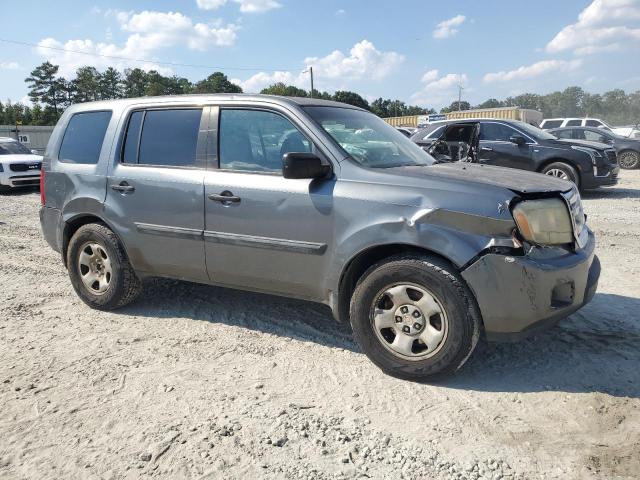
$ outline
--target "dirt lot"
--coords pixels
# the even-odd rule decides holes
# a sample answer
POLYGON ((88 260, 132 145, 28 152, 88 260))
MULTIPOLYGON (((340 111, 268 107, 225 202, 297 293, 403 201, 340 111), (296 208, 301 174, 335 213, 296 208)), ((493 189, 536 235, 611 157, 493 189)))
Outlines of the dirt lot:
POLYGON ((39 199, 36 192, 0 196, 0 478, 265 478, 269 479, 382 478, 563 478, 638 478, 640 465, 640 171, 623 171, 620 186, 584 195, 589 224, 596 231, 603 272, 598 293, 591 304, 547 332, 520 343, 493 346, 484 354, 475 356, 456 377, 435 386, 397 380, 381 374, 356 347, 347 328, 336 324, 322 305, 167 280, 150 281, 140 301, 115 314, 92 311, 75 297, 58 254, 50 250, 40 235, 38 217, 39 199))

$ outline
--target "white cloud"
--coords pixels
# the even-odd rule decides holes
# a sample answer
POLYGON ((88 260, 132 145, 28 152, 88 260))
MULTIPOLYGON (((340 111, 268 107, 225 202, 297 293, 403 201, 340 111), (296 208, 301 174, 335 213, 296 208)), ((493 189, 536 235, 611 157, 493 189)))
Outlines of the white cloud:
POLYGON ((528 66, 522 66, 514 70, 508 71, 502 71, 494 73, 487 73, 484 77, 484 82, 488 83, 497 82, 502 82, 520 80, 524 80, 552 73, 572 71, 580 67, 582 63, 580 59, 570 61, 556 60, 548 60, 540 61, 528 66))
POLYGON ((466 74, 449 73, 439 78, 437 70, 429 70, 422 77, 423 88, 411 96, 411 100, 420 105, 432 107, 438 107, 449 104, 458 98, 458 87, 467 88, 468 82, 468 78, 466 74))
POLYGON ((459 27, 465 22, 466 18, 464 15, 457 15, 449 19, 441 22, 437 24, 435 29, 432 34, 434 38, 439 39, 443 39, 451 37, 455 35, 459 31, 459 27))
POLYGON ((640 0, 595 0, 579 14, 578 21, 563 28, 546 46, 547 51, 554 53, 568 50, 572 50, 576 55, 584 55, 620 49, 630 42, 640 42, 640 0))
POLYGON ((334 51, 324 57, 307 57, 304 61, 306 66, 313 66, 315 77, 329 79, 356 79, 371 78, 377 80, 384 78, 404 61, 404 56, 393 51, 383 52, 377 50, 373 43, 365 39, 355 44, 347 55, 339 50, 334 51))
POLYGON ((240 85, 245 93, 258 93, 264 88, 275 83, 281 82, 288 85, 292 85, 309 90, 310 86, 308 73, 300 73, 296 75, 288 71, 278 71, 274 72, 260 72, 251 76, 247 80, 233 79, 231 80, 232 82, 240 85))
POLYGON ((9 70, 16 70, 21 66, 16 62, 11 61, 9 62, 0 62, 0 69, 9 70))
MULTIPOLYGON (((354 45, 350 50, 348 55, 338 49, 323 57, 308 57, 303 60, 306 67, 312 66, 316 83, 315 87, 324 90, 332 90, 337 84, 340 89, 349 87, 344 86, 343 80, 355 80, 370 79, 379 80, 385 77, 401 64, 404 60, 403 56, 393 51, 385 52, 379 51, 369 40, 363 40, 354 45)), ((296 72, 287 71, 265 72, 259 72, 244 80, 234 79, 234 83, 240 84, 244 91, 254 93, 273 83, 281 82, 309 90, 310 86, 309 74, 306 69, 296 72)))
POLYGON ((227 0, 197 0, 197 4, 198 8, 206 10, 214 10, 219 8, 225 4, 227 0))
MULTIPOLYGON (((243 13, 262 13, 274 9, 279 8, 282 6, 277 0, 231 0, 240 5, 240 11, 243 13)), ((206 10, 214 10, 219 8, 227 3, 227 0, 196 0, 198 8, 206 10)))
POLYGON ((427 71, 422 77, 421 80, 424 83, 428 83, 433 81, 437 79, 440 72, 436 69, 435 69, 427 71))
POLYGON ((129 67, 139 67, 146 70, 154 69, 166 74, 171 73, 171 69, 163 68, 151 62, 147 63, 133 62, 126 59, 151 59, 156 51, 178 45, 183 45, 192 50, 204 50, 212 46, 229 46, 235 44, 237 27, 233 24, 222 25, 216 24, 193 23, 189 17, 177 12, 167 12, 144 11, 139 13, 127 12, 108 13, 116 18, 122 31, 130 33, 123 45, 119 45, 109 42, 95 42, 90 39, 75 39, 62 42, 53 38, 45 38, 39 42, 38 53, 53 63, 60 66, 60 76, 71 76, 79 66, 90 65, 100 69, 112 66, 121 69, 129 67), (115 59, 107 57, 123 57, 124 59, 115 59))

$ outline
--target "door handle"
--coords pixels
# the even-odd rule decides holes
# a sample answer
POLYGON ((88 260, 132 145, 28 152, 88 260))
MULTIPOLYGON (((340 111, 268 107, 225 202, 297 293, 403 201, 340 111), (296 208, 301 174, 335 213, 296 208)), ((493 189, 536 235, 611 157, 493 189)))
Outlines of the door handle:
POLYGON ((485 151, 493 151, 493 148, 484 146, 482 146, 481 145, 480 150, 485 151))
POLYGON ((241 200, 241 198, 232 194, 232 192, 226 190, 218 194, 209 194, 208 197, 211 200, 220 202, 228 205, 232 203, 239 203, 241 200))
POLYGON ((116 185, 111 185, 111 188, 116 191, 123 192, 121 193, 126 193, 135 191, 135 187, 129 185, 127 181, 123 181, 116 185))

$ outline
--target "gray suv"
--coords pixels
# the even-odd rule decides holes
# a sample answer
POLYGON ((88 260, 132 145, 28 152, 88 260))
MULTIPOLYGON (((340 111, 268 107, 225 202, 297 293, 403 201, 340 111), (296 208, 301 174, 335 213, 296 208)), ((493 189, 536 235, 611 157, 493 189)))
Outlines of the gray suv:
POLYGON ((329 305, 336 319, 350 322, 357 342, 372 361, 384 371, 403 378, 422 379, 454 372, 470 355, 483 334, 490 340, 514 340, 556 322, 592 300, 600 272, 593 235, 586 225, 579 194, 573 183, 535 173, 475 164, 434 164, 433 158, 398 131, 367 111, 344 104, 312 99, 240 95, 205 95, 118 100, 74 105, 63 114, 49 142, 43 162, 41 224, 46 241, 61 254, 76 293, 91 307, 106 310, 122 307, 136 298, 146 277, 166 277, 311 300, 329 305))

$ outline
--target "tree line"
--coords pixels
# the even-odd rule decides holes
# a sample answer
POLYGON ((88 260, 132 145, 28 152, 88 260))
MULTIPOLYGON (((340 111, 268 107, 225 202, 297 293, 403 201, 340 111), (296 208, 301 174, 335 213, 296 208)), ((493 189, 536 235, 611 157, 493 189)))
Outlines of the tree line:
MULTIPOLYGON (((111 66, 101 72, 94 67, 86 66, 78 68, 74 77, 70 80, 58 75, 59 67, 47 61, 35 68, 26 79, 31 106, 8 101, 4 104, 0 101, 0 124, 14 124, 19 121, 24 125, 54 125, 64 110, 71 104, 90 101, 149 96, 186 94, 191 93, 242 93, 242 87, 229 80, 223 72, 215 72, 201 80, 193 82, 184 77, 163 75, 154 70, 146 71, 138 68, 126 69, 122 73, 111 66)), ((545 118, 558 117, 580 117, 589 116, 601 118, 615 125, 640 122, 640 91, 627 94, 624 90, 616 89, 600 94, 592 94, 584 91, 581 87, 574 86, 544 95, 528 93, 499 100, 492 98, 473 106, 468 101, 454 101, 450 106, 441 109, 439 113, 476 108, 493 108, 511 106, 534 109, 542 112, 545 118)), ((378 98, 370 103, 355 91, 337 91, 332 94, 314 89, 313 97, 348 103, 366 109, 383 118, 397 116, 432 114, 437 110, 407 104, 400 100, 378 98)), ((263 89, 260 93, 289 96, 308 97, 311 92, 291 85, 276 83, 263 89)))

